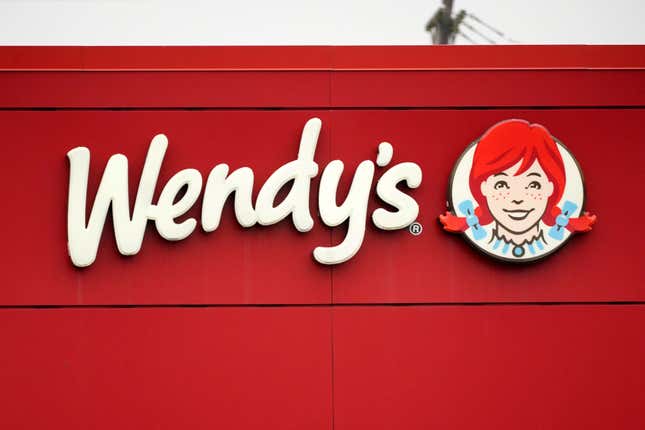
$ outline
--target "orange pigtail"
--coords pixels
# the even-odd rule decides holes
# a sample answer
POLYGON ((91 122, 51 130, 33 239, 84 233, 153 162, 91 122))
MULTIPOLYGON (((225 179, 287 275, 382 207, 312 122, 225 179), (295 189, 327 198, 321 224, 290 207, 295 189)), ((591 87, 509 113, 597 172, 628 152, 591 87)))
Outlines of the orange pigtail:
MULTIPOLYGON (((450 212, 445 212, 445 214, 439 215, 439 220, 445 230, 450 232, 459 233, 466 231, 469 227, 466 220, 466 217, 460 217, 450 212)), ((474 212, 476 216, 481 217, 482 213, 481 208, 477 207, 474 212)))
POLYGON ((572 232, 587 232, 592 230, 592 226, 596 220, 596 215, 592 215, 588 212, 584 212, 580 217, 576 218, 570 218, 567 227, 568 230, 572 232))
MULTIPOLYGON (((569 218, 566 213, 564 214, 559 207, 555 206, 552 210, 553 217, 559 226, 563 226, 572 233, 581 232, 586 232, 590 231, 597 218, 596 215, 592 215, 588 212, 582 213, 580 217, 574 218, 569 218), (558 219, 564 216, 566 220, 564 220, 558 224, 558 219)), ((565 202, 565 210, 566 212, 566 205, 571 202, 565 202)))

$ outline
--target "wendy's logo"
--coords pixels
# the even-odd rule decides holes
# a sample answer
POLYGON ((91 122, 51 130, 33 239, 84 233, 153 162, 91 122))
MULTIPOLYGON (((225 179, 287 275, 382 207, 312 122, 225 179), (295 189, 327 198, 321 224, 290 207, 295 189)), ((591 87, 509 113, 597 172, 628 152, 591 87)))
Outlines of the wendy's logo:
POLYGON ((454 167, 450 181, 448 197, 449 211, 438 217, 446 231, 462 233, 476 247, 492 257, 507 261, 524 262, 532 261, 545 257, 561 247, 574 232, 585 232, 590 230, 597 216, 583 212, 584 196, 584 185, 581 170, 573 155, 542 126, 522 120, 512 119, 497 123, 464 151, 454 167))

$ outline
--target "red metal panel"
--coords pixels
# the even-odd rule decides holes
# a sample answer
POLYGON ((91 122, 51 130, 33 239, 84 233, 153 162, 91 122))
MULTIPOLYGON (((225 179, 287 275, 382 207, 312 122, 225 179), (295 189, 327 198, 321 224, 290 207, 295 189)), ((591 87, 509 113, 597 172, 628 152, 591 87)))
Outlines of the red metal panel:
POLYGON ((349 69, 388 69, 392 70, 411 69, 532 69, 539 68, 556 69, 575 68, 579 69, 596 68, 645 68, 645 46, 585 46, 581 45, 559 46, 516 46, 144 46, 0 46, 0 70, 214 70, 285 69, 298 70, 349 69))
POLYGON ((333 47, 323 46, 144 46, 11 46, 0 47, 0 70, 183 70, 280 70, 319 70, 329 68, 333 47))
POLYGON ((1 400, 0 427, 7 429, 29 428, 104 429, 180 428, 203 429, 329 429, 331 425, 331 345, 329 308, 140 308, 136 309, 82 309, 0 310, 0 337, 4 343, 0 361, 1 400))
MULTIPOLYGON (((634 221, 645 208, 639 196, 645 179, 645 148, 641 143, 643 110, 389 110, 332 111, 332 157, 342 159, 351 173, 361 159, 375 159, 378 142, 385 141, 392 143, 394 150, 393 164, 404 161, 414 161, 420 165, 424 176, 421 186, 411 192, 420 205, 419 221, 425 227, 422 236, 413 236, 405 230, 386 232, 369 227, 362 248, 353 259, 333 268, 334 303, 471 302, 595 301, 644 300, 645 249, 633 242, 634 221), (449 178, 453 165, 466 146, 493 124, 507 118, 521 118, 544 125, 571 150, 580 163, 586 179, 587 193, 585 207, 598 215, 598 222, 592 232, 575 237, 558 253, 538 263, 527 265, 511 265, 492 260, 472 248, 461 237, 443 232, 437 221, 438 214, 444 211, 449 178)), ((337 228, 333 233, 333 243, 340 243, 345 233, 337 228)), ((373 197, 371 208, 382 205, 373 197)), ((378 168, 376 180, 386 169, 378 168)))
POLYGON ((641 429, 645 426, 643 357, 645 353, 642 330, 645 320, 645 306, 564 306, 341 307, 333 309, 334 351, 334 395, 335 429, 420 429, 439 428, 462 429, 486 428, 495 429, 641 429))
POLYGON ((0 108, 125 108, 148 107, 156 108, 251 107, 323 107, 329 106, 329 73, 312 71, 292 72, 283 71, 267 72, 205 72, 201 71, 147 72, 55 72, 32 71, 28 72, 0 72, 0 108))
POLYGON ((608 69, 641 68, 645 67, 645 46, 583 46, 579 45, 561 46, 488 46, 348 46, 332 47, 333 63, 334 69, 347 70, 351 69, 356 70, 406 70, 489 69, 608 69))
MULTIPOLYGON (((255 194, 269 175, 283 164, 296 158, 303 126, 308 119, 317 115, 327 121, 327 112, 299 111, 6 111, 0 113, 0 128, 3 132, 1 181, 6 184, 4 199, 9 205, 0 216, 0 223, 5 226, 3 256, 5 263, 0 299, 1 305, 78 304, 330 303, 330 269, 313 263, 312 252, 316 246, 329 244, 330 234, 324 229, 318 228, 306 234, 299 233, 288 219, 274 226, 245 229, 238 225, 230 201, 225 209, 220 227, 212 233, 204 233, 199 226, 187 239, 174 243, 163 240, 150 222, 140 254, 123 258, 116 250, 110 218, 106 223, 96 263, 85 269, 74 268, 66 250, 66 215, 69 168, 65 153, 76 146, 87 146, 91 150, 89 202, 93 202, 106 161, 115 153, 125 153, 130 161, 130 197, 133 202, 147 149, 153 136, 161 131, 168 136, 169 144, 157 187, 156 197, 167 180, 182 168, 197 168, 205 181, 211 168, 220 163, 228 163, 232 170, 246 165, 255 169, 255 194)), ((315 158, 323 165, 327 163, 329 148, 328 130, 322 129, 315 158)), ((188 214, 199 221, 201 217, 201 198, 188 214)), ((312 185, 312 196, 317 194, 317 182, 312 185)))
POLYGON ((0 72, 0 107, 7 108, 231 108, 279 107, 288 108, 317 107, 493 107, 614 106, 645 106, 645 71, 637 70, 499 71, 352 71, 336 72, 314 71, 230 71, 208 72, 201 71, 147 72, 140 71, 112 72, 0 72))
POLYGON ((490 107, 510 106, 514 107, 559 106, 645 106, 645 71, 640 70, 548 71, 531 70, 523 71, 453 71, 441 70, 437 71, 365 71, 357 72, 345 71, 333 72, 331 79, 332 91, 331 105, 335 107, 490 107))

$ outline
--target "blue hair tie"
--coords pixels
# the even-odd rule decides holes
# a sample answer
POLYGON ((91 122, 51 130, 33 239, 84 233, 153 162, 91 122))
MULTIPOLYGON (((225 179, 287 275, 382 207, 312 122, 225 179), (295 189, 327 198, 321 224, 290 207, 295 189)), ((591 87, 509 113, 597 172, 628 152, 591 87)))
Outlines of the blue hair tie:
POLYGON ((471 229, 474 239, 477 240, 483 239, 487 235, 484 229, 479 223, 479 218, 475 215, 474 211, 474 207, 472 201, 468 200, 464 200, 458 205, 459 211, 466 216, 466 222, 469 228, 471 229))
POLYGON ((563 205, 561 214, 557 216, 555 220, 555 224, 550 229, 548 234, 552 238, 558 240, 563 240, 564 236, 565 228, 568 224, 569 220, 573 213, 578 207, 576 204, 570 201, 566 201, 563 205))

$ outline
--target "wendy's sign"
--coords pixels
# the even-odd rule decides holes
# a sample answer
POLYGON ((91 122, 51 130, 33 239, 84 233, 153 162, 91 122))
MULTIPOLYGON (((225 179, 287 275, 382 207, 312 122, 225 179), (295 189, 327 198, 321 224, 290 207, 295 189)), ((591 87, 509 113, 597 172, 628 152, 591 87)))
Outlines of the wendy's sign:
MULTIPOLYGON (((314 159, 322 121, 313 117, 304 126, 297 157, 274 171, 262 186, 253 203, 254 171, 246 166, 232 171, 226 163, 213 166, 205 182, 197 169, 184 169, 173 175, 163 187, 156 203, 152 202, 161 168, 168 146, 168 138, 161 133, 152 139, 139 181, 134 207, 130 210, 128 190, 128 159, 122 154, 114 154, 106 165, 88 220, 86 214, 90 153, 89 148, 77 147, 68 152, 70 167, 67 221, 68 249, 73 265, 80 267, 89 266, 95 261, 104 225, 111 207, 117 249, 123 255, 134 255, 140 251, 148 221, 154 221, 158 233, 168 241, 181 241, 193 233, 199 223, 206 233, 218 229, 226 200, 233 194, 236 221, 246 229, 257 225, 273 225, 291 216, 295 228, 301 232, 310 231, 315 224, 310 212, 310 187, 320 168, 314 159), (201 195, 202 199, 201 221, 190 218, 179 221, 195 204, 201 195), (276 203, 278 195, 289 186, 286 197, 276 203)), ((572 233, 590 230, 595 218, 583 212, 584 186, 579 166, 567 149, 549 134, 545 127, 520 120, 507 120, 494 126, 467 148, 456 164, 450 181, 449 202, 450 211, 439 217, 446 230, 463 233, 470 242, 490 256, 504 260, 523 262, 535 260, 550 254, 564 244, 572 233)), ((371 220, 380 230, 395 230, 404 228, 415 222, 419 213, 419 202, 398 187, 404 182, 408 189, 420 187, 423 171, 415 162, 403 162, 389 166, 393 157, 392 144, 381 142, 375 161, 363 160, 354 172, 350 188, 342 204, 338 205, 338 186, 344 167, 342 160, 333 160, 322 170, 318 196, 318 210, 324 224, 333 228, 347 222, 347 233, 338 245, 315 247, 312 255, 319 263, 331 265, 347 261, 357 253, 362 245, 368 220, 368 205, 376 168, 387 168, 375 184, 375 193, 387 206, 378 208, 371 213, 371 220)))
POLYGON ((585 192, 583 178, 579 164, 565 146, 552 136, 543 126, 516 119, 511 119, 496 124, 464 151, 454 167, 450 181, 448 197, 450 212, 439 216, 446 231, 463 233, 467 240, 484 253, 498 259, 517 262, 527 262, 542 258, 556 251, 571 237, 572 233, 589 231, 596 218, 583 210, 585 192))

